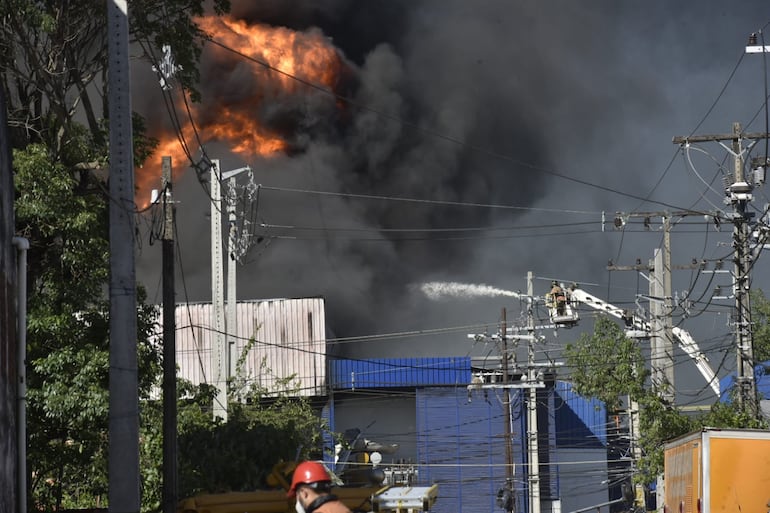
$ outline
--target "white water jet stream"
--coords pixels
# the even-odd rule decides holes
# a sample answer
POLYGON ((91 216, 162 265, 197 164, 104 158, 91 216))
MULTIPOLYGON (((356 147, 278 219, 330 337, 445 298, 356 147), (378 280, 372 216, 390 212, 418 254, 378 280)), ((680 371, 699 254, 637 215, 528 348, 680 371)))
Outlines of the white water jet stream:
POLYGON ((496 297, 500 296, 517 297, 521 296, 519 293, 490 286, 483 284, 470 284, 454 282, 427 282, 420 285, 420 290, 429 298, 433 300, 438 300, 444 297, 466 298, 481 297, 496 297))

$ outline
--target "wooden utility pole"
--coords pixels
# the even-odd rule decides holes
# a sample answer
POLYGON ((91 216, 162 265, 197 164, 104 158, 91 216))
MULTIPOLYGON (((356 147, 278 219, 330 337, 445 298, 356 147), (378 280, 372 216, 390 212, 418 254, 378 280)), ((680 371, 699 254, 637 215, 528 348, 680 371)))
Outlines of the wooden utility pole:
POLYGON ((172 164, 171 157, 165 155, 162 159, 161 199, 163 208, 162 251, 163 299, 163 502, 163 513, 175 513, 177 504, 177 413, 175 316, 176 312, 175 297, 175 257, 174 244, 175 210, 172 193, 172 164))
POLYGON ((733 260, 734 264, 733 277, 733 288, 735 299, 735 309, 733 321, 737 360, 736 365, 736 378, 737 402, 756 417, 759 413, 756 383, 754 377, 753 337, 751 324, 750 291, 751 283, 750 216, 747 207, 753 199, 752 193, 754 186, 751 180, 747 180, 744 173, 744 154, 746 150, 743 146, 744 140, 768 139, 768 133, 743 133, 740 123, 734 122, 732 133, 691 136, 678 136, 673 138, 674 144, 685 145, 698 142, 718 142, 733 155, 733 169, 730 183, 725 186, 726 200, 733 206, 733 213, 727 217, 733 222, 733 260), (731 147, 724 146, 721 141, 731 141, 731 147))
MULTIPOLYGON (((508 494, 508 500, 504 502, 503 506, 506 511, 512 513, 514 506, 514 474, 513 459, 512 436, 512 417, 510 393, 509 388, 504 388, 503 392, 504 402, 505 425, 504 428, 506 459, 506 476, 505 489, 508 494)), ((508 385, 510 381, 508 351, 507 316, 506 309, 502 308, 501 336, 503 349, 502 356, 503 384, 508 385)))
POLYGON ((109 508, 111 513, 138 513, 140 507, 138 378, 137 359, 137 312, 134 243, 134 217, 136 212, 134 198, 134 176, 128 39, 129 33, 127 0, 108 0, 107 13, 108 46, 109 146, 109 161, 110 281, 109 291, 110 299, 109 441, 109 508))
POLYGON ((18 460, 16 403, 18 387, 17 364, 17 314, 16 310, 17 280, 15 261, 15 252, 12 242, 15 228, 14 209, 14 192, 11 153, 8 132, 4 91, 0 87, 0 512, 17 512, 19 508, 17 492, 18 484, 18 460))

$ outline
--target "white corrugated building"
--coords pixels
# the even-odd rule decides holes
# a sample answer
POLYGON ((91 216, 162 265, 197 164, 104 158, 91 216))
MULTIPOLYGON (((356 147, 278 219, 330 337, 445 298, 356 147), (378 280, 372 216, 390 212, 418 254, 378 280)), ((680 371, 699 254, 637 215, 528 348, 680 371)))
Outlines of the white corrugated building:
MULTIPOLYGON (((270 392, 281 390, 280 382, 292 377, 299 392, 293 395, 313 396, 326 395, 326 339, 324 298, 301 298, 237 301, 236 331, 227 329, 231 358, 231 376, 235 373, 236 363, 247 347, 241 375, 250 383, 255 383, 270 392)), ((214 335, 211 303, 193 303, 176 305, 176 348, 178 376, 195 384, 208 383, 213 384, 212 345, 214 335)), ((158 339, 162 339, 162 312, 158 328, 158 339)))

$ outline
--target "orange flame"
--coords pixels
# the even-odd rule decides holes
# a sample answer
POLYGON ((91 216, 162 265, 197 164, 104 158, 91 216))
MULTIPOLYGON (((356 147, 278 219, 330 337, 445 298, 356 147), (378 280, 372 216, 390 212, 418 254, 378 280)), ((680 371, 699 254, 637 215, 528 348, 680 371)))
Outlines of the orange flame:
MULTIPOLYGON (((269 70, 255 62, 245 61, 233 53, 214 45, 207 45, 202 58, 216 62, 226 59, 241 59, 245 69, 250 70, 250 84, 243 84, 249 93, 238 98, 203 97, 201 105, 191 105, 192 113, 201 143, 217 141, 226 143, 231 151, 249 161, 257 157, 269 157, 288 150, 288 143, 276 132, 260 123, 259 116, 267 101, 281 102, 291 95, 307 93, 309 88, 287 75, 331 89, 336 85, 341 69, 341 60, 330 41, 318 31, 298 32, 286 28, 257 24, 250 24, 224 16, 209 16, 195 19, 199 26, 217 42, 280 71, 269 70)), ((189 161, 175 132, 158 135, 159 144, 154 155, 144 168, 136 172, 137 203, 147 206, 150 188, 159 186, 160 156, 171 156, 175 168, 186 167, 189 161)), ((192 126, 188 124, 180 130, 192 153, 198 150, 198 142, 192 126)), ((201 83, 218 80, 224 77, 206 76, 202 65, 201 83)), ((181 113, 186 112, 184 104, 179 104, 176 110, 181 113)))

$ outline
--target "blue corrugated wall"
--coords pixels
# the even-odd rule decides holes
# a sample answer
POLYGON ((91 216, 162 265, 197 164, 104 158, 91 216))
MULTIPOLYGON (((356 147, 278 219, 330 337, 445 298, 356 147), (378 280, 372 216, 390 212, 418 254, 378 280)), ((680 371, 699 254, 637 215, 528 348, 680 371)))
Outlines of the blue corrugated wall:
POLYGON ((556 428, 556 445, 560 447, 577 448, 599 448, 606 446, 607 440, 606 426, 607 418, 606 409, 603 403, 595 399, 587 399, 577 394, 570 383, 562 381, 557 381, 554 386, 555 395, 554 406, 554 416, 556 428))
MULTIPOLYGON (((432 511, 436 513, 489 513, 500 509, 495 503, 498 490, 505 484, 505 416, 500 396, 490 390, 488 400, 484 400, 483 395, 474 396, 472 402, 468 401, 467 387, 425 388, 417 391, 418 461, 421 482, 427 484, 438 483, 439 497, 432 511)), ((524 484, 521 474, 521 432, 517 433, 518 423, 514 421, 513 446, 514 460, 517 465, 516 487, 524 484)), ((521 401, 516 398, 518 394, 512 393, 514 419, 521 415, 521 401)))
MULTIPOLYGON (((505 427, 501 390, 488 390, 486 401, 482 392, 476 391, 469 403, 467 386, 471 380, 471 363, 468 357, 434 358, 330 361, 329 377, 332 388, 349 397, 355 396, 355 390, 378 389, 415 389, 416 456, 419 470, 418 485, 439 484, 439 499, 434 507, 435 513, 468 513, 501 511, 496 502, 497 492, 505 483, 505 445, 503 436, 505 427)), ((541 498, 545 500, 559 498, 561 485, 558 449, 604 450, 606 445, 606 410, 601 402, 583 398, 575 393, 570 383, 555 380, 548 388, 538 391, 538 417, 540 442, 541 484, 541 498)), ((515 470, 514 485, 517 512, 526 512, 526 426, 522 390, 512 390, 512 431, 515 470)), ((334 423, 334 412, 330 410, 330 422, 334 423)))

